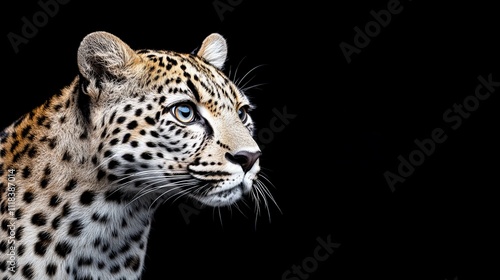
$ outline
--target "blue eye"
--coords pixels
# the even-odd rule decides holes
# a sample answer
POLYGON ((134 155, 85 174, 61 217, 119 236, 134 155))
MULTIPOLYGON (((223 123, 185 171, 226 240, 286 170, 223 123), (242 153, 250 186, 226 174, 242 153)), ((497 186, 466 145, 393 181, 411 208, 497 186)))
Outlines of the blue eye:
POLYGON ((241 121, 244 122, 247 120, 248 114, 247 107, 244 106, 237 110, 238 114, 238 115, 241 121))
POLYGON ((195 120, 196 116, 195 111, 192 105, 187 103, 182 103, 172 107, 172 113, 177 120, 183 123, 189 123, 195 120))

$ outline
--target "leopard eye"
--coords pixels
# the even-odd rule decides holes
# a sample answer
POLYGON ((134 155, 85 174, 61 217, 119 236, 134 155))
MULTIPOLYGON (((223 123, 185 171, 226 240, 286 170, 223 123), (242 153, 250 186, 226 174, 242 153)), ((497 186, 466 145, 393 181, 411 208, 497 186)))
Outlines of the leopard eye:
POLYGON ((244 122, 247 120, 248 116, 248 110, 246 106, 239 108, 238 111, 238 115, 241 121, 244 122))
POLYGON ((182 103, 172 107, 172 113, 177 120, 183 123, 189 123, 194 121, 196 117, 195 110, 191 104, 187 103, 182 103))

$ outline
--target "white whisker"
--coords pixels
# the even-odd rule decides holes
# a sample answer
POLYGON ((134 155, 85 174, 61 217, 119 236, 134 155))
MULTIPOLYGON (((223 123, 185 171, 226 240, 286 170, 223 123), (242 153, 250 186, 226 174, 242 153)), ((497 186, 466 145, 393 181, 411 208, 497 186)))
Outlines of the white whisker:
POLYGON ((223 227, 223 221, 221 211, 221 207, 217 207, 219 216, 220 224, 221 222, 221 227, 223 227))
MULTIPOLYGON (((236 209, 246 218, 248 218, 240 208, 238 204, 233 204, 236 209)), ((245 203, 244 200, 243 203, 245 203)))
POLYGON ((183 196, 188 195, 190 191, 196 188, 202 188, 209 184, 208 183, 202 186, 197 185, 193 185, 193 186, 186 189, 180 192, 182 193, 176 198, 171 202, 174 203, 175 203, 175 201, 183 196))
POLYGON ((269 83, 261 83, 259 84, 253 85, 246 87, 241 88, 242 91, 245 92, 249 90, 254 88, 258 88, 258 87, 263 85, 267 85, 269 83))
POLYGON ((234 75, 232 79, 234 84, 237 85, 238 85, 238 81, 237 76, 238 70, 241 64, 246 57, 243 57, 238 64, 235 70, 234 75))
MULTIPOLYGON (((186 189, 182 189, 181 188, 185 187, 184 185, 180 186, 175 186, 177 187, 170 188, 158 196, 151 204, 150 209, 153 205, 153 204, 166 194, 170 192, 175 190, 181 189, 179 192, 175 194, 174 194, 170 197, 174 197, 176 196, 178 197, 171 202, 173 203, 179 198, 186 194, 187 194, 193 189, 197 187, 197 185, 192 185, 192 183, 190 183, 186 182, 186 186, 188 186, 190 186, 186 189)), ((163 204, 167 202, 169 198, 166 199, 166 200, 161 203, 163 204)))
POLYGON ((94 169, 90 170, 90 172, 88 173, 92 174, 96 172, 94 171, 96 171, 102 167, 114 158, 119 156, 116 154, 114 155, 113 155, 105 159, 98 164, 94 169))
MULTIPOLYGON (((265 66, 264 64, 260 64, 262 65, 258 65, 249 70, 239 81, 236 85, 239 87, 240 87, 240 85, 245 79, 248 75, 260 67, 265 66)), ((241 86, 242 88, 256 76, 253 76, 253 77, 242 86, 241 86)))
POLYGON ((282 215, 283 213, 281 209, 278 205, 278 204, 274 198, 274 197, 269 190, 263 183, 262 181, 258 180, 257 179, 257 184, 261 186, 262 191, 270 198, 273 203, 277 208, 280 212, 282 215))
MULTIPOLYGON (((259 178, 261 178, 265 180, 267 184, 268 184, 272 187, 276 189, 276 187, 270 180, 264 172, 262 172, 259 174, 259 178)), ((264 183, 263 181, 262 183, 264 183)))
MULTIPOLYGON (((143 171, 120 178, 117 182, 124 181, 127 181, 121 184, 114 190, 109 194, 112 195, 138 181, 145 181, 135 188, 139 188, 145 184, 151 184, 152 180, 155 183, 165 181, 171 179, 179 180, 180 179, 188 179, 192 176, 185 174, 175 174, 168 176, 161 170, 146 170, 148 171, 143 171), (131 180, 128 180, 133 177, 139 177, 131 180), (143 176, 145 175, 157 175, 155 176, 143 176)), ((176 182, 171 182, 174 183, 176 182)))

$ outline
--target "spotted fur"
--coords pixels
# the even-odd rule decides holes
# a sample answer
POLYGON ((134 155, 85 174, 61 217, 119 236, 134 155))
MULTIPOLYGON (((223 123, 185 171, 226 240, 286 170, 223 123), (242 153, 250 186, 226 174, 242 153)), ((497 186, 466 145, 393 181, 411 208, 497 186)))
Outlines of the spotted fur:
POLYGON ((80 72, 71 84, 0 133, 0 254, 0 279, 140 279, 143 268, 148 236, 154 211, 161 203, 181 197, 189 197, 209 206, 231 205, 243 197, 263 198, 267 191, 260 180, 259 148, 253 138, 253 123, 248 111, 253 107, 242 91, 224 75, 222 70, 227 54, 227 46, 224 38, 218 34, 212 34, 206 38, 196 54, 151 50, 134 50, 114 35, 104 32, 94 32, 83 39, 78 50, 78 64, 80 72))

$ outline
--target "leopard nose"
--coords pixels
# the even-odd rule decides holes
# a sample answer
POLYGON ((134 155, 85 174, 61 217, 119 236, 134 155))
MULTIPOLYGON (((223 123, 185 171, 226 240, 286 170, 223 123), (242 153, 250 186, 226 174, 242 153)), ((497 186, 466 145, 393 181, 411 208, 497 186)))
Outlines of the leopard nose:
POLYGON ((234 154, 234 155, 230 153, 226 153, 225 156, 230 162, 240 165, 245 173, 252 168, 255 163, 262 153, 259 151, 255 152, 241 151, 234 154))

